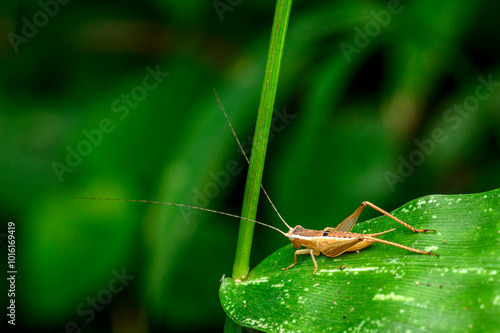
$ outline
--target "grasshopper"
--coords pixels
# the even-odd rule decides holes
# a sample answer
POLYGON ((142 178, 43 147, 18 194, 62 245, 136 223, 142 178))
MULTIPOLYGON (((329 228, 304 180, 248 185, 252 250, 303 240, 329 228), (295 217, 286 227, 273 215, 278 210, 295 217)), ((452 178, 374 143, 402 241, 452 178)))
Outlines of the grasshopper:
MULTIPOLYGON (((360 206, 349 216, 334 228, 328 226, 322 230, 316 230, 306 229, 299 225, 295 226, 294 228, 290 227, 280 214, 261 183, 261 188, 267 199, 280 219, 288 229, 288 232, 284 232, 278 228, 259 221, 243 217, 237 215, 199 207, 182 204, 145 200, 105 198, 77 198, 75 199, 104 200, 138 202, 169 205, 173 206, 184 207, 209 212, 245 220, 268 227, 277 231, 289 239, 296 250, 294 253, 294 262, 285 269, 291 268, 297 264, 297 255, 308 254, 311 256, 314 266, 313 276, 316 274, 318 267, 315 257, 323 254, 328 257, 335 257, 347 252, 358 251, 371 245, 372 243, 377 242, 393 246, 419 254, 434 255, 438 256, 438 254, 417 249, 400 244, 376 238, 377 236, 394 231, 395 229, 386 230, 378 233, 368 234, 355 233, 351 232, 361 213, 366 206, 369 206, 400 224, 416 233, 420 233, 437 232, 432 229, 418 229, 401 220, 373 204, 367 201, 362 202, 360 206)), ((238 138, 226 112, 214 88, 214 93, 240 149, 249 164, 249 160, 238 138)))
POLYGON ((345 252, 358 251, 376 242, 387 244, 420 254, 437 255, 436 253, 424 251, 392 242, 376 238, 374 237, 396 230, 392 229, 372 234, 351 233, 351 231, 363 209, 367 206, 371 207, 411 230, 417 233, 422 233, 435 232, 435 230, 429 229, 417 229, 392 215, 382 209, 367 201, 364 201, 353 214, 348 217, 335 228, 327 227, 322 230, 315 230, 305 229, 299 225, 294 228, 288 226, 289 230, 285 235, 291 241, 294 248, 297 249, 294 254, 294 263, 287 267, 287 269, 297 265, 297 255, 302 254, 310 254, 315 267, 313 275, 317 272, 318 266, 314 256, 318 256, 322 253, 328 257, 335 257, 345 252), (300 248, 305 246, 305 250, 300 248))

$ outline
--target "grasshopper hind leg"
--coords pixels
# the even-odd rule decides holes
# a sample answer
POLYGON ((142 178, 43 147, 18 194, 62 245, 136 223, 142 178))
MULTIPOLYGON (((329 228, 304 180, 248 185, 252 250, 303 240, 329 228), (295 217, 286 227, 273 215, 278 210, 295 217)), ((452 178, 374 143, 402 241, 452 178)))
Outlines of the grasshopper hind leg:
POLYGON ((389 217, 396 222, 402 225, 416 233, 423 233, 436 232, 436 230, 430 229, 418 229, 401 220, 389 213, 375 205, 367 201, 364 201, 361 205, 361 206, 365 206, 367 205, 381 213, 389 217))
POLYGON ((352 214, 343 221, 335 228, 328 227, 323 230, 336 231, 351 232, 352 229, 361 213, 367 205, 375 210, 390 218, 394 221, 400 224, 416 233, 422 233, 437 232, 432 229, 418 229, 401 220, 393 215, 389 213, 377 206, 367 201, 363 201, 353 214, 352 214))

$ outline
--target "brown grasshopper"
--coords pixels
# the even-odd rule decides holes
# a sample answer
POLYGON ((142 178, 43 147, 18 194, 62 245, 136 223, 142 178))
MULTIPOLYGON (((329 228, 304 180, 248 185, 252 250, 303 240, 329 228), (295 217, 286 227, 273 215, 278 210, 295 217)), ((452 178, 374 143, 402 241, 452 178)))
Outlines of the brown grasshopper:
POLYGON ((358 251, 370 245, 375 242, 378 242, 398 247, 415 253, 433 255, 439 256, 435 253, 416 249, 396 243, 376 238, 374 237, 396 230, 394 229, 372 234, 368 234, 352 233, 351 231, 363 209, 367 206, 371 207, 413 231, 417 233, 427 233, 436 230, 428 229, 417 229, 383 210, 368 201, 364 201, 357 210, 342 222, 336 228, 327 227, 322 230, 316 230, 304 229, 299 225, 294 228, 287 226, 290 230, 284 235, 291 241, 294 248, 297 249, 294 254, 294 263, 286 268, 291 268, 297 264, 297 254, 310 254, 315 267, 313 275, 317 272, 318 266, 314 256, 318 256, 322 253, 328 257, 335 257, 345 252, 358 251), (307 247, 304 249, 299 249, 302 247, 307 247))
MULTIPOLYGON (((160 204, 190 208, 219 214, 249 221, 274 229, 282 234, 291 241, 292 245, 296 250, 294 253, 294 263, 285 269, 289 269, 297 264, 297 255, 302 254, 310 254, 315 268, 312 275, 316 273, 318 267, 315 257, 322 253, 328 257, 335 257, 340 255, 345 252, 359 251, 375 242, 387 244, 420 254, 434 255, 439 256, 436 253, 424 251, 396 243, 376 238, 374 237, 396 230, 392 229, 377 233, 371 234, 352 233, 351 231, 363 209, 367 206, 369 206, 397 222, 416 233, 422 233, 435 232, 435 230, 429 229, 417 229, 369 202, 365 201, 347 218, 334 228, 328 227, 322 230, 316 230, 306 229, 299 225, 293 228, 289 226, 279 213, 269 196, 261 183, 261 188, 267 199, 270 203, 280 219, 284 223, 288 229, 286 233, 275 227, 259 221, 224 212, 182 204, 163 202, 144 200, 122 199, 106 198, 78 198, 76 199, 106 200, 127 201, 160 204)), ((226 118, 239 147, 248 163, 249 159, 244 151, 224 108, 214 88, 214 93, 226 118)))

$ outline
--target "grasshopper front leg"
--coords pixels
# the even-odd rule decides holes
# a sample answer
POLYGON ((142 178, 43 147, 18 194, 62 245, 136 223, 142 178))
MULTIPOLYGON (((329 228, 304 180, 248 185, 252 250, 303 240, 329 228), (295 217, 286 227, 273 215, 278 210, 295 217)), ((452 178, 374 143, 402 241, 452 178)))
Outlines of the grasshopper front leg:
POLYGON ((313 270, 313 274, 314 276, 318 268, 318 266, 317 264, 314 256, 316 255, 316 256, 320 255, 320 252, 312 249, 298 249, 300 250, 296 250, 294 254, 294 263, 289 266, 286 268, 287 270, 297 264, 297 255, 300 254, 310 254, 315 267, 314 272, 313 270))

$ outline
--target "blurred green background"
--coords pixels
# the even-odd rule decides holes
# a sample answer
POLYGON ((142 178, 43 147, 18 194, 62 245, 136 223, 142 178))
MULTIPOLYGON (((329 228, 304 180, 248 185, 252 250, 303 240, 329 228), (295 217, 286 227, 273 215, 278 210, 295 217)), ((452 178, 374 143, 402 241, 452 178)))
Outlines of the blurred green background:
MULTIPOLYGON (((231 274, 238 224, 234 219, 172 207, 125 202, 73 200, 83 196, 156 200, 196 205, 239 215, 247 167, 211 90, 216 88, 245 149, 249 151, 258 105, 275 3, 267 1, 107 1, 67 1, 44 0, 0 3, 0 153, 0 195, 2 224, 17 223, 17 325, 35 331, 130 332, 221 331, 225 317, 217 296, 220 278, 231 274)), ((390 211, 419 196, 438 193, 472 193, 498 188, 500 163, 500 30, 498 23, 499 2, 487 1, 298 1, 294 1, 276 101, 276 112, 263 183, 288 224, 319 228, 336 225, 366 199, 390 211)), ((279 233, 257 226, 254 241, 253 266, 287 242, 279 233)), ((263 199, 258 219, 283 227, 263 199)), ((1 231, 2 256, 6 258, 5 226, 1 231)), ((361 218, 377 216, 368 211, 361 218)), ((9 289, 2 278, 2 290, 9 289)))

